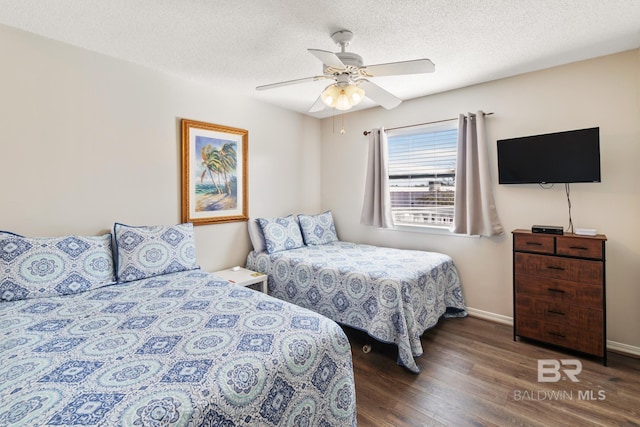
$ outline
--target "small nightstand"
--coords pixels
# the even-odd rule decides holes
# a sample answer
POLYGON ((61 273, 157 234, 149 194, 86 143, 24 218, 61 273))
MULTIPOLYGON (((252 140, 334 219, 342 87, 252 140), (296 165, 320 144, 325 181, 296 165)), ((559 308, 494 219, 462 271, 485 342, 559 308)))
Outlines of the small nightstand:
POLYGON ((243 268, 234 271, 234 270, 230 268, 224 270, 216 271, 213 273, 233 283, 243 286, 247 286, 259 283, 261 283, 261 291, 266 294, 268 293, 267 284, 268 275, 243 268))

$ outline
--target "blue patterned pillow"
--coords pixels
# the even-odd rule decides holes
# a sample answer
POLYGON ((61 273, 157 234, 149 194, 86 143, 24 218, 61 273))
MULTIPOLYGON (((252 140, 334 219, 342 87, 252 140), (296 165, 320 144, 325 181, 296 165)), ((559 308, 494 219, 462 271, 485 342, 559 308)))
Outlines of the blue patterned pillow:
POLYGON ((73 294, 115 283, 111 237, 111 233, 100 236, 82 236, 40 237, 30 238, 3 231, 0 234, 0 294, 0 301, 10 301, 73 294))
POLYGON ((287 217, 273 218, 258 218, 258 222, 262 230, 264 237, 266 249, 269 254, 276 252, 298 248, 304 246, 303 240, 299 225, 293 215, 288 215, 287 217))
POLYGON ((116 266, 117 278, 119 282, 125 282, 181 271, 197 269, 193 224, 187 223, 170 226, 145 226, 137 227, 114 223, 114 233, 116 245, 116 266))
POLYGON ((338 241, 337 235, 331 211, 327 211, 317 215, 307 215, 299 214, 298 218, 304 239, 306 245, 320 245, 338 241))

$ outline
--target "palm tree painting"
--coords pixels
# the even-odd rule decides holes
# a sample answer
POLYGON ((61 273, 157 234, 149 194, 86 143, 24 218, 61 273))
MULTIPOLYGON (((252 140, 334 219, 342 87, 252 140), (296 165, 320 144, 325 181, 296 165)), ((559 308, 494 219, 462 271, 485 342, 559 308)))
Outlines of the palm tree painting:
POLYGON ((195 198, 195 212, 229 210, 236 209, 238 205, 237 170, 237 143, 233 141, 208 137, 199 135, 195 139, 195 149, 193 155, 199 157, 198 166, 194 168, 195 198))
POLYGON ((247 190, 248 174, 248 130, 185 119, 182 119, 182 220, 197 225, 248 220, 248 194, 247 190))

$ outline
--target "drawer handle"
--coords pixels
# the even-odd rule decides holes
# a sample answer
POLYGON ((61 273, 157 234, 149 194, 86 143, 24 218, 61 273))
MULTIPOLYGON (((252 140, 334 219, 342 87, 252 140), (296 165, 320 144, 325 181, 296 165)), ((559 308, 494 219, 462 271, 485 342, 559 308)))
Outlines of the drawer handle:
POLYGON ((555 266, 547 266, 548 269, 558 270, 560 271, 564 271, 565 269, 566 268, 555 266))
POLYGON ((535 246, 542 246, 542 243, 538 242, 532 242, 528 241, 527 240, 526 245, 535 246))
POLYGON ((566 338, 566 335, 560 333, 549 331, 548 334, 554 336, 561 338, 566 338))
POLYGON ((552 310, 547 310, 547 311, 549 314, 560 315, 564 316, 565 314, 565 313, 552 310))
POLYGON ((566 291, 558 289, 550 288, 546 288, 551 292, 555 292, 564 294, 565 292, 566 291))
POLYGON ((568 248, 573 249, 587 251, 588 249, 587 247, 579 246, 571 246, 568 248))

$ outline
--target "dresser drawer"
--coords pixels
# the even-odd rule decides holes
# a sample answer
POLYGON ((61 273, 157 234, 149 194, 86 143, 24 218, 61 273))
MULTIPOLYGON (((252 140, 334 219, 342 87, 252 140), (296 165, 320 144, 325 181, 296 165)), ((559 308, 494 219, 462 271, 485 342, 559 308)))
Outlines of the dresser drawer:
POLYGON ((566 258, 542 255, 520 253, 516 253, 515 258, 515 275, 524 274, 541 277, 568 280, 585 284, 602 285, 604 276, 603 263, 598 261, 566 258))
POLYGON ((515 282, 515 292, 516 296, 523 295, 543 299, 547 301, 562 304, 570 304, 582 307, 600 309, 602 308, 604 300, 604 291, 602 285, 586 285, 570 281, 526 275, 527 274, 516 275, 515 282))
POLYGON ((517 316, 521 315, 538 319, 550 324, 553 323, 570 327, 576 333, 583 329, 590 330, 601 330, 604 324, 604 317, 602 309, 583 307, 567 303, 537 298, 525 295, 516 295, 516 304, 517 316))
POLYGON ((576 237, 558 237, 556 243, 556 254, 561 255, 589 258, 598 259, 603 259, 603 245, 602 240, 576 237))
POLYGON ((515 326, 517 335, 572 349, 586 353, 602 357, 604 356, 604 348, 603 329, 593 330, 588 330, 577 328, 564 324, 546 322, 537 318, 522 315, 518 315, 515 326))
POLYGON ((514 250, 519 251, 542 253, 553 254, 555 249, 554 244, 554 235, 532 234, 514 234, 514 250))

